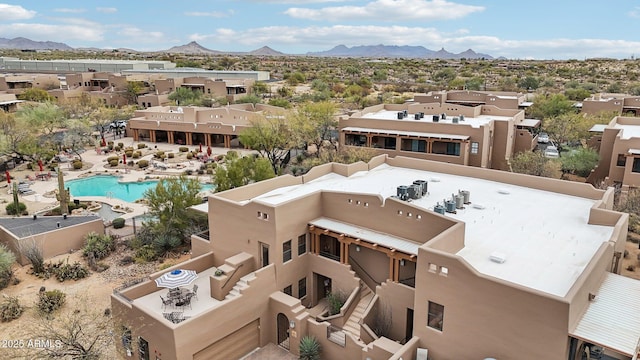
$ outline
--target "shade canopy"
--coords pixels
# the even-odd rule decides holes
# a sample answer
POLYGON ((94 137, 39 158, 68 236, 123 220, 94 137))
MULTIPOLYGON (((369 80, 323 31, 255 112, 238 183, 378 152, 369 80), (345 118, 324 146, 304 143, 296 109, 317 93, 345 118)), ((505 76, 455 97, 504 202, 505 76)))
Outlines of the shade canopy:
POLYGON ((164 274, 155 280, 158 287, 171 288, 175 288, 188 285, 194 281, 197 277, 196 271, 192 270, 187 270, 177 269, 164 274))

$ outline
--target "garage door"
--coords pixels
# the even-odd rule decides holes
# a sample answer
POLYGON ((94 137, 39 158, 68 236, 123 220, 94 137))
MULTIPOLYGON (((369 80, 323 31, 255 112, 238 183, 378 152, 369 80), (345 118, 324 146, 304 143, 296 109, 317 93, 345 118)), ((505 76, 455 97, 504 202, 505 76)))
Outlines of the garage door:
POLYGON ((244 326, 233 333, 210 345, 206 348, 195 354, 193 360, 225 360, 238 359, 250 352, 259 347, 259 319, 258 319, 244 326))

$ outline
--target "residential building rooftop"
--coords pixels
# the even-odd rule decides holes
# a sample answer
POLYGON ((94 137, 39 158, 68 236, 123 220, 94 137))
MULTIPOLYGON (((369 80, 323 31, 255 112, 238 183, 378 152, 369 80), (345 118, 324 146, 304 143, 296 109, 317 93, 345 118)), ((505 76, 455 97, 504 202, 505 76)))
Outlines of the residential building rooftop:
MULTIPOLYGON (((377 194, 384 198, 395 196, 399 185, 407 185, 419 179, 428 181, 428 195, 412 201, 412 205, 432 211, 437 204, 442 205, 460 190, 469 190, 471 204, 445 216, 465 222, 464 247, 457 253, 479 272, 491 276, 557 296, 565 296, 601 245, 611 238, 613 227, 588 224, 590 209, 596 204, 595 200, 475 178, 392 166, 384 164, 367 171, 361 171, 347 177, 335 173, 331 173, 300 185, 282 187, 248 199, 244 199, 239 203, 255 202, 274 206, 297 199, 318 191, 377 194), (502 263, 490 260, 497 256, 502 259, 502 263)), ((399 241, 397 237, 386 235, 389 242, 399 241)))

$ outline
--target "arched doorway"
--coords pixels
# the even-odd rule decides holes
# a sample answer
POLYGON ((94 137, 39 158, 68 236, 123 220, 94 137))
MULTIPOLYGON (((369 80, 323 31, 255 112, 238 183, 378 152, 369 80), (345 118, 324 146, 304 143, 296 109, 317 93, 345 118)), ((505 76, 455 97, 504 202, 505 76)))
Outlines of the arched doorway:
POLYGON ((278 345, 288 351, 289 349, 289 321, 286 315, 280 312, 277 316, 277 341, 278 345))

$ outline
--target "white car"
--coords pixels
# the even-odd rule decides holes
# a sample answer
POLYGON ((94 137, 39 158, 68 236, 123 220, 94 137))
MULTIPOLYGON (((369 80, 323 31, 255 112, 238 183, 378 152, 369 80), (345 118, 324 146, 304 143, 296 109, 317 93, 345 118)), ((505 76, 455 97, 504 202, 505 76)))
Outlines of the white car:
POLYGON ((556 146, 550 145, 551 146, 547 146, 543 153, 545 157, 550 158, 558 158, 559 156, 559 152, 556 146))
POLYGON ((117 120, 119 121, 115 121, 109 124, 109 128, 112 130, 118 128, 122 129, 126 127, 126 121, 122 120, 117 120))
POLYGON ((541 133, 538 135, 538 139, 537 142, 540 143, 546 144, 550 142, 550 141, 549 137, 547 133, 541 133))

